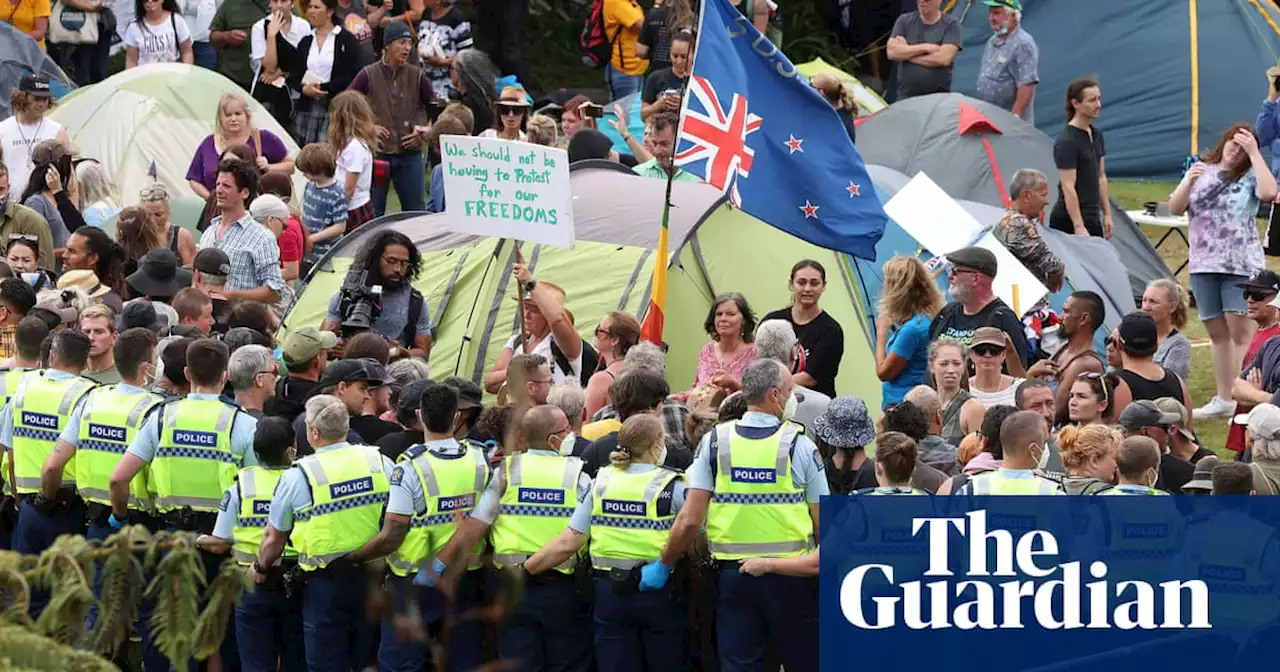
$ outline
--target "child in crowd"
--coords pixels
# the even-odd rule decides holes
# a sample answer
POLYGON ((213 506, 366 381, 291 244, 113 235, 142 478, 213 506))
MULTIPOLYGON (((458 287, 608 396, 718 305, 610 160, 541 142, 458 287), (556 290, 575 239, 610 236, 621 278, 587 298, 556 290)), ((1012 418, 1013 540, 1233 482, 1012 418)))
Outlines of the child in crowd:
MULTIPOLYGON (((302 222, 307 232, 311 249, 304 258, 304 266, 309 267, 322 257, 345 232, 348 218, 347 200, 343 187, 336 180, 336 156, 332 146, 326 143, 312 143, 303 147, 296 158, 295 165, 308 181, 302 197, 302 222)), ((305 267, 302 272, 305 277, 305 267)))

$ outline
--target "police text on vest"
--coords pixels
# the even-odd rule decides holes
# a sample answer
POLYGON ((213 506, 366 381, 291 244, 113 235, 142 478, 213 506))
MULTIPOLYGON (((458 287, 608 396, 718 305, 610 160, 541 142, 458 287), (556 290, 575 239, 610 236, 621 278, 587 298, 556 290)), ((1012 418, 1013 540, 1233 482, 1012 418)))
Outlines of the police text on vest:
POLYGON ((646 516, 646 504, 642 501, 634 501, 606 499, 602 501, 602 509, 603 513, 607 514, 629 516, 646 516))
POLYGON ((437 510, 441 512, 450 512, 462 510, 468 510, 474 507, 475 503, 475 493, 468 493, 466 494, 449 497, 443 497, 438 500, 437 510))
POLYGON ((730 480, 734 482, 753 483, 772 483, 776 482, 776 471, 772 468, 731 467, 730 480))
POLYGON ((21 415, 21 424, 25 426, 42 428, 55 430, 59 428, 59 416, 28 411, 23 411, 21 415))
POLYGON ((335 483, 330 485, 330 494, 331 498, 335 498, 348 497, 373 491, 373 480, 371 476, 357 479, 335 483))
POLYGON ((211 432, 175 429, 173 432, 173 440, 175 444, 181 445, 203 447, 216 447, 218 434, 211 432))
POLYGON ((535 504, 565 505, 565 495, 563 490, 554 489, 534 488, 520 487, 518 490, 518 502, 522 503, 535 504))
POLYGON ((270 500, 257 500, 253 502, 253 515, 269 515, 270 511, 270 500))
POLYGON ((126 428, 90 423, 88 433, 90 438, 122 443, 126 441, 126 428))

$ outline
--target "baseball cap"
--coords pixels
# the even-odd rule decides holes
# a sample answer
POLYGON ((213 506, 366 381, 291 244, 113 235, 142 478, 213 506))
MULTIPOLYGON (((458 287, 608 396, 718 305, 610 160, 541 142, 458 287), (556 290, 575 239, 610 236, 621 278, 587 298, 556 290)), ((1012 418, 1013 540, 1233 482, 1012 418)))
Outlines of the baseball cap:
POLYGON ((313 326, 305 326, 291 332, 284 341, 283 346, 284 355, 290 363, 299 364, 310 361, 320 354, 320 352, 336 346, 338 340, 336 335, 328 331, 323 331, 313 326))
POLYGON ((141 327, 156 332, 162 331, 170 326, 169 321, 157 311, 154 304, 147 300, 136 300, 125 305, 117 320, 117 331, 122 332, 130 328, 141 327))
POLYGON ((1134 356, 1146 356, 1155 353, 1158 347, 1158 334, 1154 319, 1148 314, 1141 312, 1133 312, 1124 317, 1118 330, 1124 351, 1128 354, 1134 356))
POLYGON ((970 342, 970 347, 981 345, 992 345, 1004 348, 1006 345, 1006 340, 1005 333, 1000 329, 996 327, 980 327, 974 331, 973 335, 970 342))
POLYGON ((48 77, 42 74, 34 73, 21 76, 19 83, 19 91, 31 95, 39 97, 52 98, 53 94, 48 77))
POLYGON ((444 379, 442 383, 447 386, 454 388, 458 394, 458 409, 465 409, 482 407, 483 393, 477 384, 467 379, 456 376, 451 376, 444 379))
POLYGON ((995 277, 997 273, 997 260, 994 253, 984 248, 973 246, 961 248, 945 255, 946 259, 954 265, 971 268, 991 277, 995 277))
POLYGON ((344 382, 348 383, 364 381, 371 386, 379 386, 383 384, 381 376, 375 376, 368 365, 371 360, 363 359, 343 359, 328 364, 318 384, 322 388, 344 382))
POLYGON ((989 7, 1004 7, 1014 11, 1023 11, 1019 0, 984 0, 983 4, 989 7))
POLYGON ((1234 424, 1244 425, 1251 434, 1258 438, 1270 441, 1280 439, 1280 407, 1267 403, 1263 403, 1252 408, 1248 413, 1236 415, 1233 420, 1234 424))
POLYGON ((256 221, 265 225, 269 216, 282 220, 287 220, 291 213, 284 201, 274 194, 264 194, 254 199, 250 205, 249 210, 251 217, 256 221))
POLYGON ((200 250, 195 257, 192 265, 193 269, 205 274, 219 276, 228 276, 230 272, 230 260, 226 253, 217 248, 209 247, 200 250))
POLYGON ((1212 475, 1214 468, 1218 466, 1221 462, 1220 458, 1214 455, 1210 455, 1202 458, 1196 463, 1192 479, 1182 486, 1182 491, 1195 490, 1212 491, 1213 487, 1212 482, 1212 475))
POLYGON ((397 399, 397 404, 398 410, 406 412, 417 410, 420 408, 421 397, 424 391, 434 383, 428 379, 423 379, 414 381, 405 386, 401 391, 397 399))
POLYGON ((1124 429, 1134 431, 1147 427, 1160 427, 1178 423, 1181 419, 1177 414, 1164 412, 1151 400, 1139 400, 1129 404, 1120 415, 1119 423, 1124 429))
POLYGON ((1189 431, 1186 428, 1189 421, 1189 414, 1186 408, 1181 402, 1174 398, 1170 397, 1165 397, 1156 400, 1155 403, 1160 410, 1166 413, 1176 414, 1179 418, 1176 424, 1179 426, 1178 432, 1189 441, 1196 441, 1196 437, 1189 431))

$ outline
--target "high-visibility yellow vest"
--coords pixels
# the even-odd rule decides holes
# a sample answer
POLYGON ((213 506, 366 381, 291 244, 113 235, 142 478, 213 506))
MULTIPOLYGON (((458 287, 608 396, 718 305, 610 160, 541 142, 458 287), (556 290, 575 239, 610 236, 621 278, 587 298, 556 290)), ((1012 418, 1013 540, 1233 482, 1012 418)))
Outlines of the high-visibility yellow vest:
MULTIPOLYGON (((6 405, 16 391, 21 378, 31 370, 20 368, 0 370, 0 405, 6 405)), ((5 495, 12 495, 13 491, 9 479, 9 458, 8 451, 0 452, 0 480, 4 482, 0 488, 5 495)))
POLYGON ((382 457, 376 448, 362 445, 347 445, 321 451, 301 459, 296 464, 306 475, 312 498, 311 505, 294 513, 295 528, 291 537, 298 554, 299 566, 308 571, 324 568, 333 561, 360 548, 380 531, 384 508, 389 496, 389 481, 383 468, 382 457))
MULTIPOLYGON (((242 470, 235 476, 241 499, 234 533, 233 556, 240 565, 248 566, 256 560, 268 521, 273 494, 277 484, 288 468, 267 468, 253 465, 242 470)), ((297 558, 297 552, 290 539, 283 553, 283 558, 297 558)))
POLYGON ((223 493, 233 482, 241 461, 233 454, 230 437, 235 417, 239 408, 222 400, 186 398, 166 403, 159 411, 162 424, 159 441, 148 477, 157 512, 162 513, 184 508, 199 512, 216 512, 223 493))
MULTIPOLYGON (((579 458, 527 452, 504 457, 502 468, 506 481, 499 515, 491 529, 495 564, 500 567, 521 564, 557 536, 566 526, 576 507, 577 487, 583 464, 579 458)), ((563 573, 573 573, 575 557, 554 568, 563 573)))
POLYGON ((908 486, 879 486, 857 490, 851 494, 855 495, 929 495, 927 491, 908 486))
MULTIPOLYGON (((1179 578, 1170 573, 1174 571, 1173 559, 1182 547, 1185 526, 1184 519, 1173 499, 1156 498, 1141 503, 1135 502, 1122 503, 1114 500, 1096 500, 1103 506, 1107 521, 1107 542, 1103 548, 1116 576, 1138 576, 1171 579, 1179 578), (1123 572, 1118 572, 1121 564, 1125 567, 1123 572)), ((1145 489, 1140 492, 1122 492, 1118 486, 1099 495, 1131 495, 1139 497, 1166 493, 1153 489, 1145 489)))
POLYGON ((716 463, 715 488, 707 518, 707 536, 711 553, 718 561, 758 557, 784 557, 800 555, 812 550, 814 533, 812 520, 803 489, 796 486, 792 477, 791 451, 799 434, 793 425, 782 425, 771 435, 756 440, 739 436, 732 423, 724 423, 713 429, 712 446, 716 463))
POLYGON ((1003 470, 997 470, 974 475, 970 480, 970 494, 977 496, 987 496, 992 495, 1007 496, 1054 495, 1063 495, 1064 493, 1060 485, 1048 479, 1038 476, 1030 478, 1016 478, 1006 475, 1003 470))
POLYGON ((670 508, 660 514, 658 507, 660 495, 681 475, 677 472, 660 467, 652 471, 633 473, 624 470, 606 466, 599 471, 593 487, 594 491, 590 533, 590 556, 593 567, 597 569, 632 569, 658 559, 669 537, 675 517, 670 508))
MULTIPOLYGON (((455 515, 472 511, 486 486, 489 467, 483 452, 464 443, 465 454, 452 458, 439 457, 423 446, 416 446, 403 453, 398 462, 401 467, 413 469, 422 487, 426 506, 425 512, 412 516, 410 529, 400 547, 388 557, 388 564, 393 574, 404 577, 413 575, 441 551, 456 531, 455 515)), ((481 539, 472 551, 469 564, 479 569, 478 557, 485 543, 481 539)))
POLYGON ((1151 487, 1146 487, 1141 491, 1134 489, 1124 488, 1117 486, 1098 494, 1112 496, 1122 496, 1126 495, 1135 496, 1167 496, 1171 494, 1168 492, 1151 487))
MULTIPOLYGON (((161 396, 147 391, 128 393, 120 391, 118 385, 97 388, 89 392, 81 412, 74 473, 76 485, 82 499, 110 506, 109 484, 112 473, 129 446, 149 411, 164 400, 161 396)), ((149 512, 153 508, 147 483, 147 469, 140 470, 131 481, 128 506, 131 510, 149 512)))
POLYGON ((1188 578, 1204 581, 1212 596, 1210 603, 1210 620, 1214 627, 1243 634, 1254 630, 1261 625, 1275 622, 1280 616, 1280 596, 1277 587, 1262 570, 1266 548, 1277 538, 1273 527, 1253 519, 1243 512, 1223 511, 1188 530, 1186 547, 1191 565, 1188 578))
MULTIPOLYGON (((39 493, 44 462, 52 453, 57 440, 68 422, 76 404, 95 384, 91 381, 78 377, 56 380, 48 378, 43 371, 23 377, 11 401, 13 412, 13 453, 16 491, 20 494, 39 493)), ((64 467, 63 486, 74 486, 75 457, 64 467)))

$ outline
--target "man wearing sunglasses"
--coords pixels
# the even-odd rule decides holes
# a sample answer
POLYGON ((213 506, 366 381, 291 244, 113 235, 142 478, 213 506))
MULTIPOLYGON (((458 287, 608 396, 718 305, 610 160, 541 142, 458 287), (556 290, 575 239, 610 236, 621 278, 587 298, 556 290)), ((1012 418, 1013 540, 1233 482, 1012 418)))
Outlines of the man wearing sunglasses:
MULTIPOLYGON (((1264 269, 1246 282, 1236 285, 1243 291, 1246 307, 1246 315, 1257 323, 1257 329, 1251 339, 1241 364, 1242 370, 1248 368, 1265 343, 1272 337, 1280 334, 1280 274, 1264 269)), ((1245 451, 1245 433, 1242 425, 1230 424, 1225 446, 1240 455, 1245 451)), ((1239 398, 1234 398, 1238 403, 1235 414, 1244 414, 1253 408, 1254 404, 1239 398)))
POLYGON ((993 253, 983 248, 974 246, 959 249, 945 256, 950 263, 948 295, 953 299, 935 317, 930 327, 930 340, 934 341, 944 335, 968 345, 978 328, 990 326, 998 328, 1009 336, 1023 366, 1029 365, 1030 350, 1020 318, 992 291, 992 283, 997 273, 997 261, 993 253))

